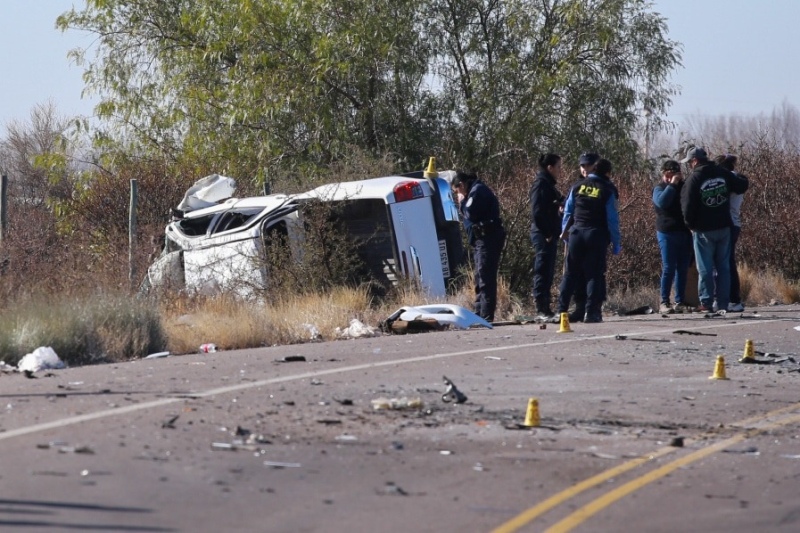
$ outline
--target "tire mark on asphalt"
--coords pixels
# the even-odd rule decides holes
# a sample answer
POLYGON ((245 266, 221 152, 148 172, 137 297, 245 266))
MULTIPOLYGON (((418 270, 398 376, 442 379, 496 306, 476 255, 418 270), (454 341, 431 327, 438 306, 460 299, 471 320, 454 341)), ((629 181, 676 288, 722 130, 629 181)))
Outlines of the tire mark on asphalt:
MULTIPOLYGON (((319 370, 221 387, 195 393, 182 394, 177 397, 166 398, 84 414, 10 430, 0 433, 0 441, 8 440, 13 438, 90 421, 124 415, 143 410, 160 407, 183 401, 187 398, 204 398, 281 383, 305 379, 390 366, 394 366, 461 356, 507 351, 548 345, 596 341, 604 339, 613 339, 618 335, 634 336, 643 335, 663 334, 669 332, 663 328, 629 333, 615 333, 603 335, 567 337, 540 342, 475 349, 375 362, 330 369, 319 370)), ((742 323, 712 324, 685 329, 696 330, 744 326, 783 321, 782 319, 742 323)))

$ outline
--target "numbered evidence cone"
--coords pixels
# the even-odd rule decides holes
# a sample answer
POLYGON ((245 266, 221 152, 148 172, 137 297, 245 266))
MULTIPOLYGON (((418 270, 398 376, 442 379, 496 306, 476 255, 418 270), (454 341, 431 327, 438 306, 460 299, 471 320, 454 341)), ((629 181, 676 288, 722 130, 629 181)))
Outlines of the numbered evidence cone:
POLYGON ((562 312, 560 315, 560 327, 558 333, 572 332, 569 321, 569 314, 566 312, 562 312))
POLYGON ((755 362, 755 358, 753 341, 750 339, 746 339, 743 356, 739 361, 741 363, 750 363, 755 362))
POLYGON ((423 175, 426 178, 434 178, 438 177, 438 173, 435 166, 435 158, 430 156, 428 166, 423 175))
POLYGON ((523 425, 527 427, 538 427, 540 424, 540 420, 538 403, 538 399, 534 398, 530 398, 528 403, 525 420, 523 425))
POLYGON ((709 379, 718 380, 726 380, 728 379, 726 375, 724 357, 721 355, 717 355, 716 361, 713 375, 709 377, 709 379))

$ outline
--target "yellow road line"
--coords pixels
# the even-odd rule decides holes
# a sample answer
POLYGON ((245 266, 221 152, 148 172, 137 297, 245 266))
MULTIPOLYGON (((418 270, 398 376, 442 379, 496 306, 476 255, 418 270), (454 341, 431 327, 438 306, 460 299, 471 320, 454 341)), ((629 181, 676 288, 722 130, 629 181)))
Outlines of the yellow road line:
MULTIPOLYGON (((492 533, 514 533, 546 512, 587 490, 650 461, 682 449, 677 447, 663 447, 651 453, 626 462, 591 477, 557 493, 545 500, 521 513, 493 530, 492 533)), ((729 446, 744 439, 749 433, 743 433, 721 442, 707 447, 676 461, 684 460, 688 457, 694 457, 691 462, 729 446), (698 457, 693 456, 710 449, 711 450, 698 457), (728 443, 721 447, 717 447, 724 443, 728 443)), ((748 418, 731 424, 737 426, 755 423, 800 408, 800 402, 792 405, 774 410, 764 414, 748 418)), ((800 415, 781 422, 777 422, 756 431, 760 433, 779 425, 787 424, 800 419, 800 415)), ((693 439, 687 441, 687 444, 706 438, 713 433, 704 433, 693 439)), ((614 501, 639 488, 639 486, 614 499, 614 501)), ((583 521, 601 509, 597 509, 580 521, 583 521)), ((683 465, 679 465, 664 473, 660 477, 683 465)), ((575 515, 586 508, 584 507, 569 516, 575 515)), ((547 532, 565 531, 552 529, 547 532)), ((653 471, 658 473, 661 469, 653 471)), ((580 523, 569 526, 574 527, 580 523)), ((604 505, 610 505, 611 501, 604 505)))
POLYGON ((707 456, 731 446, 748 438, 778 427, 800 421, 800 415, 773 423, 763 428, 742 433, 725 440, 701 449, 652 471, 609 492, 577 510, 556 524, 546 530, 546 533, 567 533, 594 515, 625 496, 667 475, 677 469, 697 461, 707 456))

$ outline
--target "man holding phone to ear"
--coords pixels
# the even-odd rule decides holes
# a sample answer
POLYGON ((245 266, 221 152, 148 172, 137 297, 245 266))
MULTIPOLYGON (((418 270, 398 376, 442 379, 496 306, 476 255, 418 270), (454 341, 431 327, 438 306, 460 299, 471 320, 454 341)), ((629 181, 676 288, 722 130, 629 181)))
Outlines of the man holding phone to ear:
POLYGON ((656 214, 657 237, 661 253, 662 263, 660 313, 687 312, 691 311, 684 301, 688 269, 692 259, 693 249, 691 233, 685 224, 682 212, 680 198, 684 182, 680 164, 674 160, 667 160, 661 166, 662 179, 653 189, 653 202, 656 214), (674 283, 675 290, 675 305, 670 302, 670 293, 674 283))

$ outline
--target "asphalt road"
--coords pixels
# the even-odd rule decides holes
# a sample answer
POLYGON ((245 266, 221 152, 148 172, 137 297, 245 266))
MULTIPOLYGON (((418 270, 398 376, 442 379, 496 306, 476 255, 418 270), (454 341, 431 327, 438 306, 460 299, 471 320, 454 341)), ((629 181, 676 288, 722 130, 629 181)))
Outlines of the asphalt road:
POLYGON ((323 532, 383 531, 479 532, 550 531, 610 532, 627 531, 800 531, 800 386, 800 306, 774 306, 722 317, 687 315, 608 318, 603 324, 573 324, 573 333, 558 333, 558 326, 514 325, 487 330, 453 331, 180 356, 38 373, 33 380, 18 374, 0 374, 0 529, 12 531, 216 531, 323 532), (445 375, 469 398, 465 404, 444 403, 445 375), (523 427, 529 398, 538 399, 540 426, 523 427), (740 364, 746 339, 753 339, 759 364, 740 364), (374 409, 373 401, 383 398, 413 405, 405 409, 374 409), (728 380, 713 380, 717 355, 724 355, 728 380), (305 361, 279 362, 300 355, 305 361))

